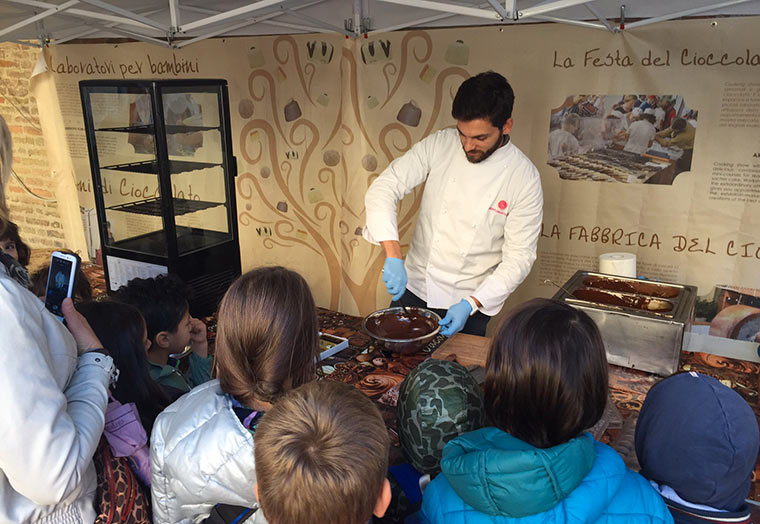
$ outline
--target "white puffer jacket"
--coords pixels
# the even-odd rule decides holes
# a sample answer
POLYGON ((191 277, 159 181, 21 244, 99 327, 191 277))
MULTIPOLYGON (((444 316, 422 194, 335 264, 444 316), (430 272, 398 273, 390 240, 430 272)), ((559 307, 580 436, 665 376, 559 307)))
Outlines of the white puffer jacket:
POLYGON ((93 500, 96 487, 96 477, 92 458, 103 431, 108 385, 113 365, 112 359, 100 353, 89 353, 77 358, 76 342, 68 331, 44 306, 38 298, 8 277, 4 266, 0 265, 0 398, 2 402, 0 413, 0 523, 52 522, 69 524, 94 522, 93 500))
MULTIPOLYGON (((153 517, 156 524, 192 523, 201 521, 207 517, 215 504, 220 503, 257 508, 254 492, 255 476, 253 436, 241 423, 233 410, 232 399, 221 390, 218 380, 213 380, 195 388, 172 404, 156 419, 151 438, 151 462, 153 517)), ((261 512, 257 511, 252 522, 263 522, 261 512)))

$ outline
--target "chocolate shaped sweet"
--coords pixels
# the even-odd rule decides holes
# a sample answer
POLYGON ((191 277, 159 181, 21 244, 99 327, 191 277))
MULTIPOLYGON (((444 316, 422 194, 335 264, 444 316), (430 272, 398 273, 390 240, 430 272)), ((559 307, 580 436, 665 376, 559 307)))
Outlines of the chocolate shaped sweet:
POLYGON ((415 128, 419 124, 421 117, 421 110, 412 99, 401 107, 397 116, 397 120, 402 123, 415 128))
POLYGON ((286 105, 284 109, 284 116, 286 121, 289 122, 294 121, 302 115, 301 109, 297 101, 291 99, 286 105))

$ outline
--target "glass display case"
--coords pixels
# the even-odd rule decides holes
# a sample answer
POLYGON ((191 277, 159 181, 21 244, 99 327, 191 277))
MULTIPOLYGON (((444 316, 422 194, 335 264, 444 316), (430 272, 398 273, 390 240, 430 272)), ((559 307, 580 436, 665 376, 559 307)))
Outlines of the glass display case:
POLYGON ((168 272, 175 273, 194 289, 191 314, 201 316, 213 312, 226 288, 241 273, 234 184, 237 162, 232 154, 227 87, 225 80, 113 81, 80 81, 80 87, 93 181, 106 281, 110 293, 134 277, 149 277, 168 272))

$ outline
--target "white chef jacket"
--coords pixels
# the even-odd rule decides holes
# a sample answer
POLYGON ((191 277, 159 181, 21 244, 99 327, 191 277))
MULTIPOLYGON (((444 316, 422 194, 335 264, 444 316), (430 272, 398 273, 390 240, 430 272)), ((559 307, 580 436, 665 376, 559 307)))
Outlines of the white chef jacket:
POLYGON ((529 159, 511 142, 497 150, 483 162, 472 164, 467 159, 455 128, 449 128, 434 133, 413 146, 407 153, 393 161, 370 186, 365 197, 367 223, 363 233, 364 238, 373 243, 398 239, 396 210, 398 202, 418 185, 426 182, 414 235, 405 262, 408 278, 407 288, 425 301, 429 307, 446 309, 470 294, 481 302, 483 313, 493 316, 500 311, 505 300, 527 276, 536 258, 536 247, 541 225, 543 199, 539 173, 529 159))
POLYGON ((578 153, 580 149, 580 144, 576 137, 570 132, 560 129, 556 129, 549 134, 548 151, 548 160, 551 160, 578 153))
POLYGON ((641 154, 645 153, 649 149, 650 143, 655 138, 656 130, 653 124, 646 120, 639 120, 632 123, 629 127, 629 138, 624 148, 625 151, 641 154))

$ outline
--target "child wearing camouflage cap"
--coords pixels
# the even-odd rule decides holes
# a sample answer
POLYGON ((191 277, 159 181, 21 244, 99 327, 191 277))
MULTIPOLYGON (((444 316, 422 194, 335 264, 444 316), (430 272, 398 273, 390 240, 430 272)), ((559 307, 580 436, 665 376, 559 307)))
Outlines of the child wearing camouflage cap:
POLYGON ((456 362, 434 359, 428 359, 412 370, 401 385, 397 407, 398 432, 401 450, 408 462, 389 467, 390 479, 393 496, 386 518, 387 522, 399 522, 419 509, 422 499, 422 492, 427 483, 440 472, 440 462, 444 446, 452 439, 464 433, 483 427, 487 423, 480 387, 469 371, 456 362))

